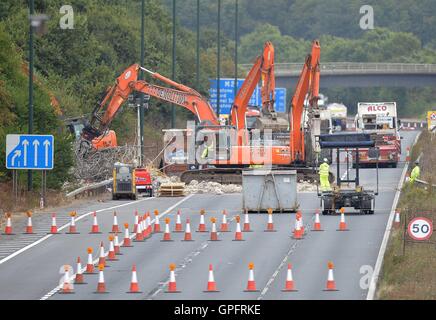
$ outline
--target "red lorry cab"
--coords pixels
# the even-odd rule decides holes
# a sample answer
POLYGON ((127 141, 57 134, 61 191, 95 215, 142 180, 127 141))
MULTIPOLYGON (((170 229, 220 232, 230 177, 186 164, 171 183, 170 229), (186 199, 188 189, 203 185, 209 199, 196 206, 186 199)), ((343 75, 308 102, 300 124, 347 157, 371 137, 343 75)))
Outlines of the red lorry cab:
POLYGON ((135 170, 136 182, 136 188, 139 194, 140 193, 144 193, 151 197, 153 194, 152 181, 151 176, 147 169, 143 168, 136 168, 135 170))

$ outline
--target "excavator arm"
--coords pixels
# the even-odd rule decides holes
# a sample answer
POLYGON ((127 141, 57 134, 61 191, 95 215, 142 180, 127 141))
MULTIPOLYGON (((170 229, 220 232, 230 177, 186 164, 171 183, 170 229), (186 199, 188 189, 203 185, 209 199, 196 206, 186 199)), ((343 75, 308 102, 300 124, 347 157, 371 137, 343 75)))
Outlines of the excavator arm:
POLYGON ((104 98, 97 106, 94 110, 89 124, 83 130, 82 137, 89 141, 105 132, 108 128, 123 104, 132 92, 140 92, 185 108, 189 110, 196 115, 199 121, 205 125, 220 125, 215 113, 207 100, 194 90, 188 87, 173 81, 159 74, 141 67, 137 63, 128 68, 118 77, 114 86, 109 87, 104 98), (152 77, 176 88, 176 89, 151 84, 143 80, 138 80, 138 73, 140 69, 150 73, 152 77))
POLYGON ((301 73, 297 83, 294 95, 291 102, 290 115, 290 139, 291 161, 305 161, 305 137, 303 125, 304 101, 307 93, 309 102, 308 115, 309 120, 316 115, 317 111, 319 113, 317 102, 319 98, 319 90, 320 70, 319 66, 320 56, 320 46, 319 41, 315 40, 312 44, 311 54, 307 56, 301 73))

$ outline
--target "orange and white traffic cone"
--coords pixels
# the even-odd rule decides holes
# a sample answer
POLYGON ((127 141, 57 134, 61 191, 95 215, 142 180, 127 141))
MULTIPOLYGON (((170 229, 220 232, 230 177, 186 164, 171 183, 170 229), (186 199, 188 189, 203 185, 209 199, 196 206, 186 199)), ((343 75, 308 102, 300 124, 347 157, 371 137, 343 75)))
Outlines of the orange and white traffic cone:
POLYGON ((142 229, 142 224, 141 217, 139 217, 137 228, 137 229, 134 241, 137 242, 143 242, 144 240, 142 229))
POLYGON ((235 217, 237 225, 236 226, 235 239, 232 241, 243 241, 242 233, 241 231, 240 220, 240 216, 237 216, 235 217))
POLYGON ((99 232, 99 227, 97 218, 97 214, 95 211, 93 214, 93 222, 91 230, 91 232, 89 233, 94 234, 98 234, 102 232, 99 232))
POLYGON ((336 286, 335 279, 334 281, 334 276, 333 272, 334 266, 332 262, 328 262, 328 275, 326 287, 325 291, 337 291, 336 286))
POLYGON ((268 211, 268 217, 267 226, 266 230, 263 231, 267 232, 275 232, 273 221, 273 213, 272 209, 269 208, 268 211))
POLYGON ((56 215, 54 212, 52 215, 52 222, 50 232, 50 234, 57 234, 58 232, 56 220, 56 215))
POLYGON ((400 212, 401 211, 397 210, 395 211, 394 222, 394 228, 398 229, 399 228, 401 223, 400 212))
POLYGON ((71 211, 73 212, 70 212, 71 222, 70 221, 69 232, 68 230, 67 234, 78 234, 75 222, 75 218, 77 214, 75 211, 71 211))
POLYGON ((289 262, 288 266, 286 279, 285 284, 285 288, 281 291, 286 292, 293 292, 298 290, 295 290, 293 278, 292 273, 292 266, 289 262))
POLYGON ((117 261, 115 250, 114 243, 114 237, 115 236, 111 235, 109 237, 109 248, 108 257, 108 261, 117 261))
POLYGON ((139 225, 139 219, 138 212, 136 209, 135 214, 134 226, 133 233, 137 233, 138 223, 139 225))
POLYGON ((7 221, 6 224, 3 235, 13 235, 12 231, 11 214, 12 213, 6 213, 6 217, 7 221))
POLYGON ((171 235, 169 226, 170 220, 169 218, 165 218, 165 231, 163 237, 164 238, 160 241, 174 241, 172 240, 171 239, 171 235))
POLYGON ((77 269, 75 278, 74 283, 77 284, 85 284, 84 280, 84 276, 82 270, 81 259, 79 256, 77 259, 77 269))
POLYGON ((149 236, 151 236, 153 232, 152 227, 151 219, 150 214, 148 211, 146 214, 146 219, 148 227, 148 231, 147 231, 149 236))
POLYGON ((169 293, 176 293, 181 292, 177 290, 176 280, 175 275, 175 264, 170 264, 170 279, 168 283, 167 291, 164 292, 169 293))
POLYGON ((222 221, 220 229, 220 232, 231 232, 228 229, 227 217, 227 213, 226 210, 223 210, 222 221))
MULTIPOLYGON (((304 226, 301 212, 299 210, 296 214, 296 222, 295 226, 296 228, 297 224, 301 227, 300 228, 302 235, 304 235, 304 226)), ((295 233, 295 230, 294 231, 295 233)))
POLYGON ((120 246, 119 239, 117 234, 115 234, 114 237, 114 250, 116 255, 122 255, 122 253, 120 251, 120 246))
POLYGON ((69 266, 65 265, 64 267, 64 271, 63 284, 60 293, 63 294, 70 294, 74 293, 73 286, 71 283, 70 272, 70 270, 69 266))
POLYGON ((410 154, 410 147, 407 147, 406 150, 406 162, 410 162, 411 159, 410 154))
POLYGON ((325 231, 323 230, 322 230, 321 226, 319 210, 318 208, 315 213, 315 219, 312 231, 325 231))
POLYGON ((142 218, 142 227, 143 235, 144 239, 145 239, 149 238, 150 234, 149 236, 149 228, 148 223, 147 216, 145 213, 144 216, 142 218))
POLYGON ((27 220, 26 231, 25 229, 25 234, 34 234, 33 230, 32 219, 32 213, 31 211, 27 211, 26 213, 28 218, 27 220))
POLYGON ((303 239, 303 233, 301 228, 300 221, 297 215, 299 214, 297 212, 295 223, 295 228, 293 234, 293 238, 297 240, 299 240, 303 239))
POLYGON ((245 211, 244 217, 244 221, 243 230, 245 232, 251 232, 250 225, 249 216, 248 211, 245 211))
POLYGON ((103 241, 101 241, 99 254, 99 258, 98 265, 101 265, 106 266, 106 261, 105 252, 104 248, 103 241))
POLYGON ((206 228, 204 215, 205 213, 204 209, 201 209, 200 214, 200 221, 197 232, 206 232, 206 228))
POLYGON ((246 290, 243 291, 247 292, 255 292, 260 291, 256 289, 256 283, 254 277, 254 263, 250 262, 248 266, 249 268, 249 275, 248 279, 247 286, 246 290))
POLYGON ((130 236, 129 233, 129 225, 128 223, 124 223, 125 231, 123 242, 123 247, 132 247, 131 242, 130 236))
POLYGON ((132 267, 132 274, 131 278, 130 289, 127 293, 141 293, 140 289, 139 288, 137 277, 137 271, 135 263, 132 267))
POLYGON ((340 210, 340 218, 339 229, 336 231, 348 231, 346 222, 345 221, 345 210, 346 209, 342 208, 340 210))
POLYGON ((93 249, 90 247, 88 247, 87 250, 88 256, 86 268, 85 274, 95 274, 94 270, 93 255, 92 257, 93 249))
POLYGON ((209 265, 209 271, 208 278, 207 289, 203 292, 220 292, 217 290, 216 283, 214 277, 213 268, 212 264, 209 265))
POLYGON ((120 232, 119 229, 117 215, 116 211, 114 211, 113 215, 113 219, 112 232, 110 233, 118 233, 120 232))
POLYGON ((98 268, 99 270, 99 276, 97 288, 96 292, 93 293, 107 293, 105 283, 104 277, 104 273, 103 272, 105 267, 103 264, 99 264, 98 268))
POLYGON ((186 224, 185 231, 184 240, 181 241, 193 241, 192 236, 190 224, 190 220, 188 217, 186 220, 186 224))
POLYGON ((210 241, 219 241, 216 226, 216 218, 212 217, 210 220, 212 224, 212 229, 210 235, 210 241))
POLYGON ((174 232, 183 232, 182 228, 181 217, 181 213, 179 209, 176 215, 176 222, 174 232))
POLYGON ((161 233, 161 231, 159 219, 159 214, 158 210, 155 210, 154 212, 155 216, 154 229, 154 233, 161 233))

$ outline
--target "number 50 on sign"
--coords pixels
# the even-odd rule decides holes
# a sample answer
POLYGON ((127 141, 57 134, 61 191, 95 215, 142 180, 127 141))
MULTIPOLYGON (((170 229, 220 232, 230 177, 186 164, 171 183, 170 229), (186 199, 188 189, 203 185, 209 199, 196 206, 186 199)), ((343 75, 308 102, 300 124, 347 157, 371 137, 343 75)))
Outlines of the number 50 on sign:
POLYGON ((418 241, 422 241, 427 240, 431 237, 433 230, 433 225, 431 220, 427 218, 423 217, 416 217, 409 222, 408 227, 408 233, 411 238, 418 241))

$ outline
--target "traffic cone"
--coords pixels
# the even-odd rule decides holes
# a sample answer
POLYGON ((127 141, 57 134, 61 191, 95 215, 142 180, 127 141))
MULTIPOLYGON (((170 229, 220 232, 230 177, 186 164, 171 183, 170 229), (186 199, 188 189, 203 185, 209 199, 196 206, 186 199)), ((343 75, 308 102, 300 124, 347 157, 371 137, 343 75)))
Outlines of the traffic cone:
POLYGON ((120 260, 116 258, 116 256, 114 244, 114 237, 115 236, 111 235, 109 237, 109 248, 108 257, 108 261, 115 261, 120 260))
POLYGON ((6 213, 7 222, 6 223, 5 229, 3 234, 6 235, 13 235, 12 231, 11 214, 12 213, 6 213))
MULTIPOLYGON (((300 229, 303 236, 304 234, 304 226, 302 218, 302 215, 300 211, 299 210, 296 214, 296 222, 295 226, 297 226, 297 223, 300 227, 300 229)), ((295 230, 294 231, 295 233, 295 230)))
POLYGON ((398 210, 395 211, 394 224, 394 228, 398 229, 400 226, 401 222, 400 215, 400 211, 398 210))
POLYGON ((406 150, 406 162, 410 162, 411 159, 410 154, 410 147, 407 147, 406 150))
POLYGON ((294 283, 292 273, 292 267, 291 263, 288 264, 287 275, 286 277, 285 288, 281 291, 286 292, 292 292, 297 291, 294 287, 294 283))
POLYGON ((120 248, 119 239, 117 234, 115 234, 114 237, 114 250, 116 255, 122 255, 121 251, 120 253, 120 248))
POLYGON ((186 220, 186 224, 185 231, 184 240, 181 241, 193 241, 192 238, 191 230, 190 225, 190 220, 188 217, 186 220))
POLYGON ((132 274, 131 279, 130 290, 126 293, 141 293, 140 289, 139 288, 137 277, 137 272, 135 263, 132 267, 132 274))
POLYGON ((300 221, 297 215, 296 214, 295 227, 293 237, 294 239, 299 240, 303 239, 303 233, 300 225, 300 221))
POLYGON ((69 232, 68 230, 67 234, 80 234, 77 231, 75 223, 75 218, 77 214, 75 211, 71 211, 73 212, 70 212, 71 222, 70 221, 69 232))
POLYGON ((146 239, 150 236, 149 233, 149 228, 148 223, 147 216, 145 213, 144 216, 142 218, 142 231, 144 239, 146 239))
POLYGON ((182 227, 181 218, 180 213, 181 215, 180 209, 179 209, 176 215, 176 222, 174 232, 183 232, 182 227))
POLYGON ((56 215, 54 212, 52 215, 52 223, 50 231, 50 234, 57 234, 58 232, 56 221, 56 215))
POLYGON ((231 232, 228 229, 227 217, 227 213, 226 210, 223 210, 222 221, 220 229, 220 232, 231 232))
POLYGON ((250 224, 248 211, 245 211, 244 217, 244 221, 243 230, 245 232, 251 232, 250 228, 250 224))
POLYGON ((212 230, 210 234, 210 241, 221 241, 218 238, 218 236, 216 228, 216 218, 212 217, 210 220, 212 224, 212 230))
POLYGON ((133 233, 137 233, 137 231, 139 220, 138 212, 136 209, 135 214, 134 226, 133 233))
POLYGON ((204 216, 205 212, 204 209, 201 209, 200 214, 200 221, 199 226, 197 232, 206 232, 206 228, 204 216))
POLYGON ((169 218, 165 218, 165 231, 163 237, 164 238, 160 241, 174 241, 172 240, 171 239, 171 235, 169 226, 170 220, 169 218))
POLYGON ((148 228, 148 235, 151 236, 153 232, 152 227, 151 219, 150 214, 149 212, 146 213, 146 217, 148 228))
POLYGON ((167 291, 164 292, 169 293, 176 293, 181 292, 177 290, 175 274, 175 264, 170 264, 170 279, 168 283, 167 291))
POLYGON ((263 231, 267 232, 275 232, 273 221, 273 212, 271 208, 269 208, 268 211, 268 219, 267 226, 266 230, 263 231))
POLYGON ((119 229, 117 215, 116 211, 114 211, 113 215, 113 219, 112 232, 110 233, 118 233, 120 232, 119 229))
POLYGON ((315 213, 315 219, 312 231, 323 231, 325 230, 322 230, 320 220, 319 209, 317 209, 315 213))
POLYGON ((209 266, 208 282, 207 285, 207 289, 204 291, 202 292, 219 292, 217 289, 215 280, 214 279, 213 267, 211 263, 209 266))
POLYGON ((74 283, 77 284, 85 284, 84 280, 84 276, 82 272, 81 259, 79 256, 77 259, 77 269, 74 283))
POLYGON ((233 241, 244 241, 242 237, 242 235, 240 223, 240 216, 236 216, 235 218, 237 223, 236 227, 235 238, 233 241))
POLYGON ((101 265, 106 266, 106 261, 105 252, 104 248, 103 241, 101 241, 100 248, 99 258, 98 265, 101 265))
POLYGON ((93 255, 92 257, 93 249, 90 247, 89 246, 87 250, 88 256, 86 268, 85 274, 95 274, 94 270, 93 255))
POLYGON ((97 288, 96 292, 93 293, 107 293, 105 284, 104 275, 103 271, 105 267, 103 264, 99 264, 98 268, 99 270, 99 276, 97 288))
POLYGON ((97 214, 94 210, 93 217, 93 223, 90 234, 98 234, 102 232, 99 232, 99 227, 97 219, 97 214))
POLYGON ((333 272, 334 266, 332 262, 328 262, 328 276, 327 280, 326 289, 323 291, 337 291, 336 286, 335 279, 334 281, 334 276, 333 272))
POLYGON ((139 217, 137 228, 137 229, 135 237, 134 242, 143 242, 144 240, 143 234, 142 232, 142 228, 141 217, 139 217))
POLYGON ((340 220, 339 229, 336 231, 348 231, 346 222, 345 221, 345 217, 344 212, 345 214, 345 210, 346 209, 342 208, 340 210, 340 220))
POLYGON ((248 292, 255 292, 260 291, 256 289, 256 283, 254 277, 254 265, 251 261, 248 266, 249 268, 249 274, 247 286, 246 290, 243 291, 248 292))
POLYGON ((32 213, 31 211, 27 211, 26 213, 28 218, 27 221, 27 225, 26 227, 25 234, 34 234, 33 230, 32 219, 32 213))
POLYGON ((123 245, 121 246, 126 247, 132 247, 131 242, 130 236, 129 233, 129 225, 128 223, 124 223, 125 231, 124 239, 123 241, 123 245))
POLYGON ((159 219, 159 214, 158 210, 155 210, 154 212, 155 216, 154 231, 154 233, 161 233, 161 231, 159 219))
POLYGON ((73 288, 73 284, 72 286, 71 281, 69 273, 69 266, 64 266, 64 271, 63 284, 60 293, 63 294, 70 294, 74 293, 73 288))

